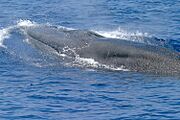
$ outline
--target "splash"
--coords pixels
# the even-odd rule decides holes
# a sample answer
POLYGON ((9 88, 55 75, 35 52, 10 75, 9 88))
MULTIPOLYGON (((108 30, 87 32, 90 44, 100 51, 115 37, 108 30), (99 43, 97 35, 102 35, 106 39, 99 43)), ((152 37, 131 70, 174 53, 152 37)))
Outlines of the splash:
MULTIPOLYGON (((79 54, 77 54, 75 50, 77 48, 70 48, 67 46, 66 46, 62 49, 64 50, 60 53, 55 52, 57 53, 56 54, 64 59, 73 59, 73 57, 68 54, 73 54, 74 58, 74 60, 72 62, 68 63, 67 63, 64 65, 70 66, 81 67, 86 68, 99 69, 103 69, 117 71, 130 71, 123 66, 117 67, 116 67, 112 65, 109 65, 103 64, 99 62, 92 58, 84 58, 79 56, 79 54)), ((81 49, 80 47, 79 49, 81 49)))
POLYGON ((24 20, 20 19, 22 20, 17 21, 17 27, 27 27, 36 26, 39 25, 35 22, 28 20, 24 20))
POLYGON ((107 65, 100 63, 95 60, 91 58, 84 58, 77 56, 79 57, 76 57, 75 61, 73 63, 74 66, 77 66, 89 68, 100 69, 104 69, 116 71, 130 71, 123 66, 117 67, 116 67, 112 65, 107 65))
POLYGON ((143 43, 145 42, 144 39, 146 37, 153 37, 147 33, 143 33, 138 31, 134 32, 129 32, 124 30, 119 27, 117 30, 109 31, 93 31, 105 37, 110 38, 120 39, 133 41, 135 42, 139 42, 143 43))
POLYGON ((8 39, 11 35, 10 33, 11 33, 13 29, 22 27, 26 27, 38 25, 39 24, 34 23, 36 22, 32 22, 29 20, 19 20, 17 23, 17 25, 13 25, 2 29, 0 29, 0 47, 6 48, 8 47, 4 45, 4 40, 8 39))
POLYGON ((4 40, 9 38, 10 36, 11 29, 14 27, 6 27, 8 28, 1 29, 0 32, 0 47, 7 48, 4 44, 4 40))
POLYGON ((68 48, 68 51, 70 51, 74 54, 75 58, 74 62, 70 65, 75 66, 90 68, 97 69, 104 69, 118 71, 129 71, 127 68, 126 70, 124 66, 116 67, 112 65, 109 65, 103 64, 99 62, 92 58, 85 58, 78 56, 80 55, 76 53, 75 50, 75 49, 68 48))

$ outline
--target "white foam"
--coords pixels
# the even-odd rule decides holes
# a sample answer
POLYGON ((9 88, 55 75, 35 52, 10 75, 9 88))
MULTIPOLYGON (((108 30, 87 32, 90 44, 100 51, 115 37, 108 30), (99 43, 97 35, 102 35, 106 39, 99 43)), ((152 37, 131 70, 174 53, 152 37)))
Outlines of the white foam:
POLYGON ((66 27, 58 25, 57 28, 59 29, 72 30, 76 30, 76 29, 68 27, 66 27))
POLYGON ((35 22, 28 20, 24 20, 20 19, 17 23, 17 26, 20 27, 25 27, 36 26, 39 25, 35 22))
MULTIPOLYGON (((39 24, 33 21, 28 20, 24 20, 20 19, 21 20, 17 21, 17 28, 24 28, 22 29, 20 30, 25 31, 23 29, 26 28, 31 27, 42 26, 40 25, 45 26, 55 26, 49 23, 39 24)), ((59 29, 72 30, 76 30, 74 28, 66 27, 58 25, 55 25, 56 28, 59 29)))
POLYGON ((85 67, 96 68, 101 68, 110 70, 119 71, 129 71, 129 70, 124 68, 124 66, 116 67, 112 65, 106 65, 98 62, 91 58, 86 58, 76 57, 75 62, 74 60, 74 65, 85 66, 85 67))
POLYGON ((93 31, 105 37, 110 38, 120 39, 133 41, 138 42, 144 42, 144 37, 152 37, 147 33, 143 33, 138 31, 134 32, 129 32, 124 30, 119 27, 117 30, 109 31, 93 31))
POLYGON ((25 27, 38 25, 34 22, 29 21, 31 20, 19 20, 17 23, 17 25, 10 26, 6 28, 0 29, 0 47, 2 47, 6 48, 7 47, 3 44, 5 39, 8 39, 10 36, 10 32, 14 29, 18 27, 25 27))
POLYGON ((84 58, 79 56, 75 51, 76 48, 69 48, 67 45, 65 48, 64 46, 62 53, 57 53, 60 57, 67 58, 71 58, 72 60, 72 57, 67 54, 70 52, 75 56, 75 57, 74 61, 71 63, 67 63, 64 65, 71 66, 75 66, 88 68, 99 69, 105 69, 117 71, 129 71, 127 68, 126 70, 124 66, 116 67, 112 65, 109 65, 103 64, 97 61, 92 58, 84 58))
POLYGON ((7 47, 3 44, 4 40, 9 38, 10 36, 11 29, 14 27, 12 26, 2 29, 0 29, 0 47, 2 47, 6 48, 7 47))

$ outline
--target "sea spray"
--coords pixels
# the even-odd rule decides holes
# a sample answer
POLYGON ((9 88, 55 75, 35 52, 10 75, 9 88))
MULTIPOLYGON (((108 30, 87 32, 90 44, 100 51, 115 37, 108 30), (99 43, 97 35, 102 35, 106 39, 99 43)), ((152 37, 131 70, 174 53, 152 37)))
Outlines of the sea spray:
POLYGON ((95 32, 107 38, 111 38, 120 39, 132 41, 137 42, 145 43, 144 38, 146 37, 151 38, 149 37, 153 37, 147 33, 139 32, 141 31, 129 32, 127 31, 122 29, 119 27, 118 29, 112 30, 92 30, 95 32))
POLYGON ((8 27, 6 28, 0 29, 0 47, 6 48, 6 46, 4 44, 4 40, 9 38, 10 36, 11 29, 14 27, 8 27))

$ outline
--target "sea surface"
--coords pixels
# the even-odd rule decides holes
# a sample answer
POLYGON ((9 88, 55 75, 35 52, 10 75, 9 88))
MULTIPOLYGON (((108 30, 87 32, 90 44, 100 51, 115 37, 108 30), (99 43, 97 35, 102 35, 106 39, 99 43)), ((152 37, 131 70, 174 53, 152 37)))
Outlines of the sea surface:
POLYGON ((17 29, 22 26, 40 25, 41 24, 70 29, 75 29, 90 30, 100 34, 105 37, 129 40, 137 42, 144 42, 144 37, 152 38, 155 37, 162 40, 168 46, 176 51, 180 51, 180 0, 0 0, 0 120, 180 120, 180 78, 173 76, 164 76, 133 72, 124 70, 106 70, 87 68, 85 64, 94 66, 94 60, 88 60, 79 66, 68 65, 64 63, 63 59, 59 60, 55 56, 43 52, 35 48, 29 44, 26 37, 17 29))

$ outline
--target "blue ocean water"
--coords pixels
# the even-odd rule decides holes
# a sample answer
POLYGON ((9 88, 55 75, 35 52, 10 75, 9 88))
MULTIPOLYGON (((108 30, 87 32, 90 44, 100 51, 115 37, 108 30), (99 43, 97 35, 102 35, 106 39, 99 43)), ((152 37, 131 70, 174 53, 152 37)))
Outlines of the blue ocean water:
POLYGON ((22 0, 1 0, 0 3, 0 80, 0 120, 32 120, 62 120, 66 119, 85 120, 90 120, 94 119, 101 120, 130 120, 128 119, 137 120, 165 120, 167 119, 180 120, 180 78, 171 76, 162 76, 122 71, 106 71, 93 69, 62 65, 63 61, 58 60, 53 56, 42 53, 27 43, 26 39, 23 35, 19 34, 18 30, 9 31, 20 25, 43 24, 48 24, 76 29, 86 29, 95 31, 107 37, 129 39, 137 41, 142 41, 142 37, 149 37, 153 36, 165 40, 166 45, 172 45, 178 52, 180 47, 180 0, 101 0, 22 0))

